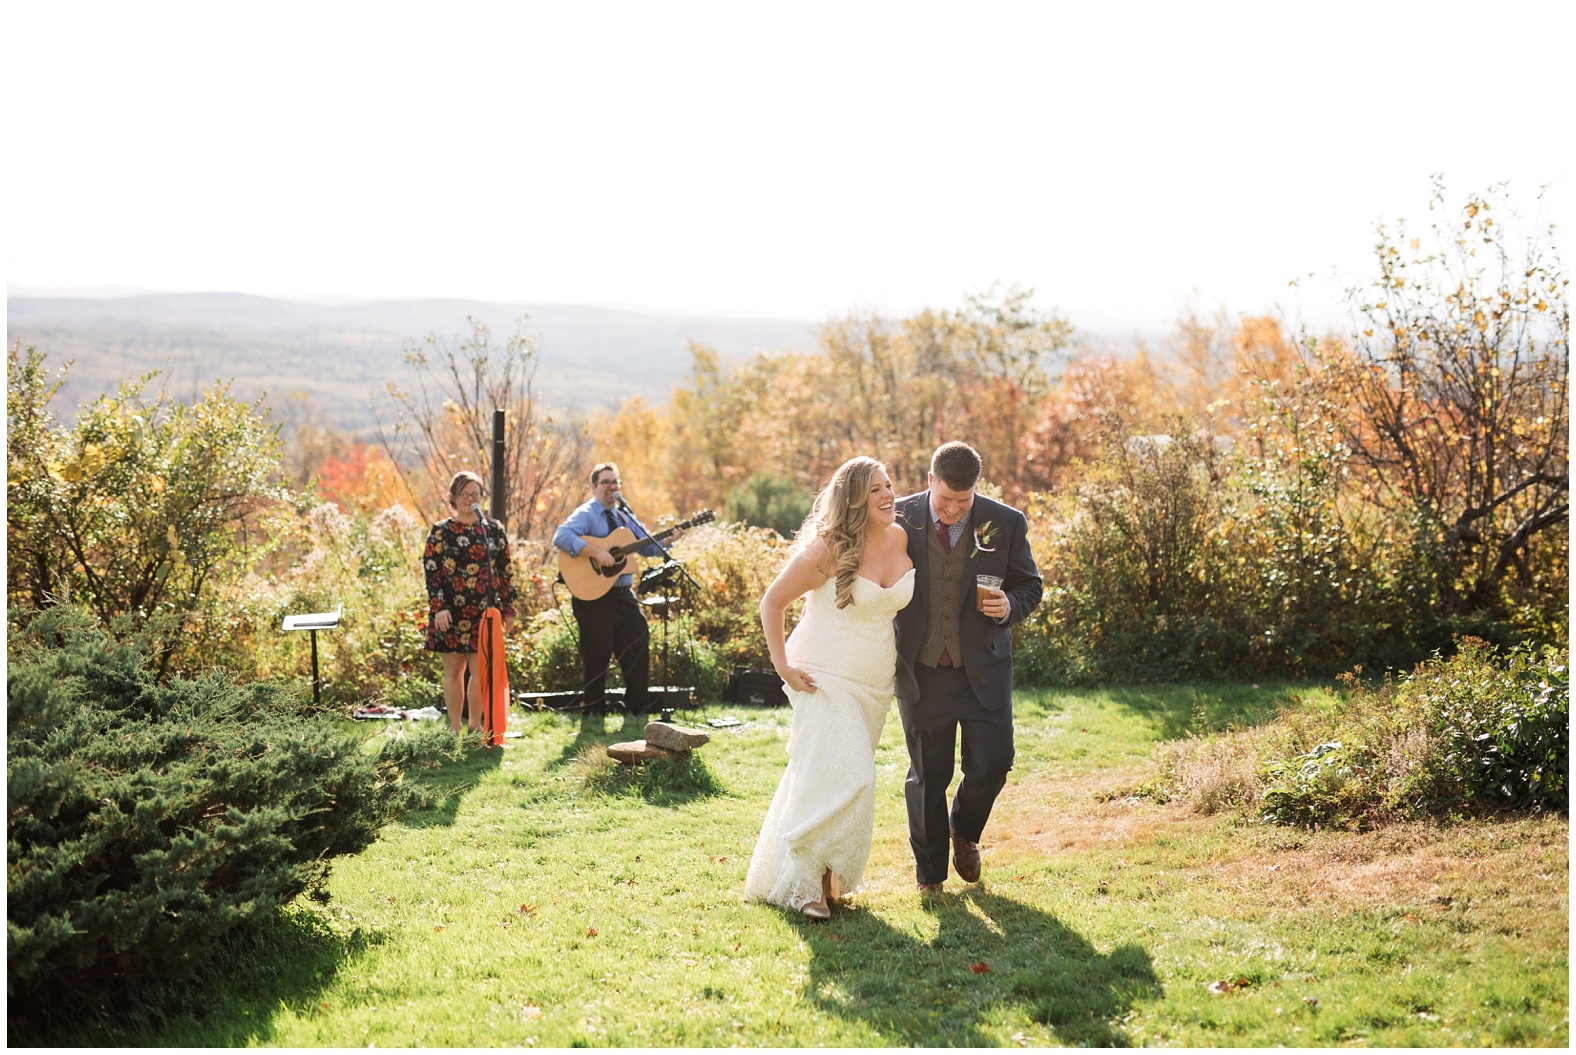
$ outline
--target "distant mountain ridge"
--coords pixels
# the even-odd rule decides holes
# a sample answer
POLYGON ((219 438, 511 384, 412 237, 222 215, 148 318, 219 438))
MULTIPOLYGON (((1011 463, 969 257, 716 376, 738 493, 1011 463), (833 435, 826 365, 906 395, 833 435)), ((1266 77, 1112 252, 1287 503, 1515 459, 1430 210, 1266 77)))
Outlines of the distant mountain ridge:
POLYGON ((758 351, 815 348, 815 326, 788 320, 653 315, 586 306, 505 304, 455 299, 320 305, 229 293, 186 293, 106 297, 8 296, 8 340, 36 346, 55 364, 75 360, 57 400, 62 414, 113 389, 118 380, 160 369, 171 392, 181 397, 228 378, 236 395, 250 400, 264 394, 274 404, 293 393, 305 393, 317 411, 341 429, 366 434, 378 416, 390 420, 385 385, 408 377, 403 351, 429 333, 456 339, 469 332, 468 316, 490 326, 496 338, 508 337, 522 315, 541 355, 535 387, 548 403, 582 412, 617 406, 636 394, 661 405, 689 369, 689 341, 712 346, 725 356, 742 358, 758 351))

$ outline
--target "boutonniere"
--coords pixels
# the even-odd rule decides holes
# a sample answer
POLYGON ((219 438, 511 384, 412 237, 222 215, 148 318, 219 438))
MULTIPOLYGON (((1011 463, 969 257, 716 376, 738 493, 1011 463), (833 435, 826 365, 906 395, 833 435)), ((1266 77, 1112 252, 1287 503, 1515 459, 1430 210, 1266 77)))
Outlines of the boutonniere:
POLYGON ((996 548, 993 544, 998 534, 998 529, 987 519, 974 528, 974 548, 970 557, 975 557, 982 553, 996 552, 996 548))

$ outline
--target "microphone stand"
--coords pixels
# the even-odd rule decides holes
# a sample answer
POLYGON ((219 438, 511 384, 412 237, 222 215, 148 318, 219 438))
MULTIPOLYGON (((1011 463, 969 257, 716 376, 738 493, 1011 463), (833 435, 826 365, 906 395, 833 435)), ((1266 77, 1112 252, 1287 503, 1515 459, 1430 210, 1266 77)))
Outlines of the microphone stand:
MULTIPOLYGON (((663 628, 663 672, 664 680, 661 716, 665 721, 671 716, 670 692, 673 687, 671 675, 668 624, 670 616, 671 600, 664 595, 662 610, 663 628)), ((616 504, 644 533, 644 538, 656 546, 665 558, 665 567, 675 568, 692 584, 698 589, 700 585, 687 571, 663 543, 654 538, 619 493, 616 497, 616 504)))
POLYGON ((677 561, 671 552, 645 529, 642 523, 620 494, 616 500, 618 507, 634 521, 646 533, 642 536, 637 537, 637 542, 642 540, 655 544, 664 557, 666 561, 678 565, 680 572, 699 590, 700 585, 683 567, 682 562, 677 561))
MULTIPOLYGON (((489 522, 478 502, 472 506, 483 534, 488 570, 487 608, 498 609, 496 552, 497 544, 490 529, 489 522)), ((493 656, 487 666, 486 700, 482 705, 484 726, 490 734, 494 732, 491 706, 496 670, 503 657, 493 656)), ((478 650, 481 644, 480 631, 478 627, 478 650)))
POLYGON ((488 581, 487 607, 497 607, 496 578, 496 555, 497 543, 492 534, 489 522, 479 504, 473 504, 472 511, 478 516, 478 524, 483 532, 489 570, 488 581))

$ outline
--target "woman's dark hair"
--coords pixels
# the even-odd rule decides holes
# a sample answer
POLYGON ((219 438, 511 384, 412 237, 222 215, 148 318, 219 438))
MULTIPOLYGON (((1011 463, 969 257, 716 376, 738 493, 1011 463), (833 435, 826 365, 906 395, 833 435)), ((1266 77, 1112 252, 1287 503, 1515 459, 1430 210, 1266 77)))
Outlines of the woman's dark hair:
POLYGON ((467 470, 456 473, 451 480, 448 491, 450 503, 452 507, 460 490, 468 483, 474 482, 485 496, 486 489, 482 480, 478 474, 467 470))

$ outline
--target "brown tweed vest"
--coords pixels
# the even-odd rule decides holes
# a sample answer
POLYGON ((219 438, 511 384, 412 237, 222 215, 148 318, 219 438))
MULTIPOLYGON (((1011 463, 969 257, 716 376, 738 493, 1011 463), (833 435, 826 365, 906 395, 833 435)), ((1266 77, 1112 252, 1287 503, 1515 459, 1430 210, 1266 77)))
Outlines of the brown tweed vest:
POLYGON ((928 534, 928 578, 927 623, 923 643, 916 658, 918 663, 929 666, 936 666, 944 649, 955 668, 963 666, 959 627, 959 620, 965 585, 961 577, 970 535, 965 529, 950 554, 944 547, 931 520, 928 534))

